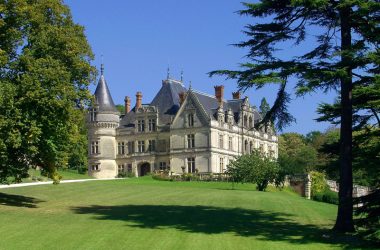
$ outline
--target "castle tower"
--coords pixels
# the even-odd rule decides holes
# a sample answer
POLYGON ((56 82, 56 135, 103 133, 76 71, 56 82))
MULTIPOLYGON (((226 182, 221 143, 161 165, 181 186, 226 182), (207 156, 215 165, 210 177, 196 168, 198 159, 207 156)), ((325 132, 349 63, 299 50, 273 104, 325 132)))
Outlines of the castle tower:
POLYGON ((87 122, 89 145, 88 163, 89 165, 88 169, 89 175, 98 178, 113 178, 117 175, 116 152, 117 143, 116 142, 116 129, 119 125, 120 114, 117 110, 112 99, 111 95, 104 77, 104 67, 102 63, 101 68, 101 75, 96 89, 94 95, 95 103, 89 109, 87 122))

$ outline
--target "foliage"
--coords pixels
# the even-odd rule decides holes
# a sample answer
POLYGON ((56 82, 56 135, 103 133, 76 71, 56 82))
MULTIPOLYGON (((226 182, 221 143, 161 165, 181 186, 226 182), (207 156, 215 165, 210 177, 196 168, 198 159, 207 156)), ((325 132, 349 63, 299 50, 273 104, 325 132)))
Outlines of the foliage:
MULTIPOLYGON (((81 128, 79 123, 83 118, 83 110, 91 97, 87 87, 94 78, 95 70, 90 64, 93 54, 84 34, 84 28, 74 23, 68 7, 59 0, 37 1, 12 0, 0 2, 0 163, 0 182, 18 182, 27 175, 27 171, 31 167, 41 166, 55 182, 59 181, 58 167, 67 167, 71 152, 78 149, 84 141, 80 132, 81 128)), ((83 158, 77 159, 73 156, 70 160, 83 163, 83 158)))
POLYGON ((132 172, 128 172, 128 171, 126 172, 120 172, 118 173, 117 178, 131 178, 135 177, 135 174, 132 172))
POLYGON ((262 0, 257 3, 243 3, 245 8, 239 14, 261 19, 253 24, 247 25, 244 32, 248 37, 247 41, 239 42, 236 46, 249 49, 247 56, 250 62, 241 63, 242 70, 220 70, 209 73, 212 75, 219 74, 231 79, 236 79, 240 90, 246 90, 252 88, 258 89, 271 84, 278 85, 277 97, 273 106, 261 122, 255 125, 265 124, 269 121, 276 120, 276 125, 280 130, 296 119, 287 111, 287 105, 291 99, 288 91, 290 78, 297 77, 294 92, 299 96, 321 90, 326 92, 331 90, 336 91, 339 97, 334 105, 322 105, 319 110, 326 120, 338 118, 341 130, 340 137, 340 200, 337 219, 334 229, 344 232, 354 230, 352 215, 352 125, 359 127, 369 124, 374 117, 380 125, 378 117, 380 94, 380 79, 378 75, 380 71, 380 54, 378 48, 380 41, 380 33, 379 18, 380 2, 374 0, 302 1, 286 0, 282 1, 262 0), (279 51, 281 46, 288 48, 292 46, 300 48, 292 58, 285 58, 279 51), (311 49, 304 50, 304 44, 312 45, 311 49), (370 114, 363 114, 364 110, 370 114))
POLYGON ((278 160, 281 167, 281 170, 290 175, 294 174, 307 173, 312 170, 315 170, 318 160, 317 155, 317 151, 311 146, 305 143, 305 141, 302 135, 295 133, 285 133, 279 136, 279 156, 278 160))
POLYGON ((311 195, 313 196, 314 194, 321 193, 328 188, 325 177, 325 174, 320 172, 315 171, 311 171, 313 172, 310 172, 311 182, 311 195))
POLYGON ((249 183, 256 183, 258 191, 265 191, 269 183, 274 182, 279 176, 279 167, 277 162, 273 159, 263 154, 258 151, 254 151, 250 154, 246 154, 236 158, 235 160, 231 161, 226 172, 234 182, 249 183))
POLYGON ((312 199, 318 201, 324 202, 327 203, 334 204, 338 205, 339 203, 338 193, 336 192, 334 192, 329 189, 324 189, 323 191, 319 192, 316 193, 312 195, 312 199))
POLYGON ((355 199, 355 204, 362 204, 356 208, 355 213, 358 217, 356 220, 356 225, 362 228, 364 228, 368 237, 377 241, 380 242, 380 187, 371 193, 365 196, 359 197, 355 199))
POLYGON ((118 104, 116 105, 115 106, 122 116, 125 112, 125 108, 124 105, 118 104))

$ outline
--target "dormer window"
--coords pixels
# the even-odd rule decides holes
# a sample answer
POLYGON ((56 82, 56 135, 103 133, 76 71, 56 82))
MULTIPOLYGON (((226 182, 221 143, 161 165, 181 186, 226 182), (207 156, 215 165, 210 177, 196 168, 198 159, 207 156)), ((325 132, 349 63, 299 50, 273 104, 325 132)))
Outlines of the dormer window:
POLYGON ((145 121, 143 120, 138 120, 138 132, 144 132, 145 130, 145 121))
POLYGON ((188 114, 188 127, 193 127, 194 125, 194 114, 190 113, 192 114, 188 114))

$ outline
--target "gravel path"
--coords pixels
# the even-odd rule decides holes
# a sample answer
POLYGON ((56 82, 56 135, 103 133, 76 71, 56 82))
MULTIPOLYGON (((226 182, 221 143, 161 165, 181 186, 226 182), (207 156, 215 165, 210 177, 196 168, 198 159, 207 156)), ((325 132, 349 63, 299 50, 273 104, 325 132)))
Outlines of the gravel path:
MULTIPOLYGON (((54 182, 52 181, 48 181, 44 182, 38 182, 24 183, 5 185, 0 185, 0 189, 10 188, 17 187, 33 186, 38 185, 44 185, 51 184, 54 182)), ((81 182, 92 181, 106 180, 110 180, 125 179, 123 178, 108 178, 106 179, 85 179, 67 180, 62 180, 61 179, 60 184, 67 183, 81 182)))

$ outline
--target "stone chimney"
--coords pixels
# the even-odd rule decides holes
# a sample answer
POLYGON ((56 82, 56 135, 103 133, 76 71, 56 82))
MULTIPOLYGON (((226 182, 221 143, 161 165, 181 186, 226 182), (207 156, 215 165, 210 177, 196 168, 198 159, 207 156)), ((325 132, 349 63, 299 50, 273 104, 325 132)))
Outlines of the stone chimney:
POLYGON ((137 92, 136 95, 136 109, 140 108, 142 105, 142 94, 141 92, 137 92))
POLYGON ((236 91, 238 92, 232 92, 233 99, 240 99, 241 97, 240 95, 240 91, 236 91))
POLYGON ((127 96, 126 95, 124 100, 125 102, 125 114, 128 114, 130 112, 131 106, 131 102, 130 97, 127 96))
POLYGON ((179 95, 179 99, 180 107, 182 105, 186 97, 186 93, 184 92, 180 92, 179 95))
POLYGON ((222 85, 218 85, 220 86, 214 86, 215 90, 215 96, 219 103, 220 108, 223 104, 224 90, 224 86, 222 85))

